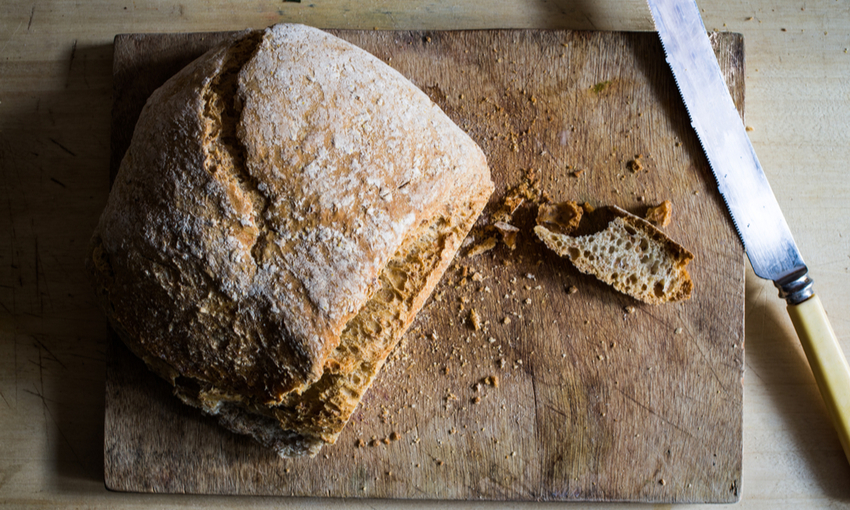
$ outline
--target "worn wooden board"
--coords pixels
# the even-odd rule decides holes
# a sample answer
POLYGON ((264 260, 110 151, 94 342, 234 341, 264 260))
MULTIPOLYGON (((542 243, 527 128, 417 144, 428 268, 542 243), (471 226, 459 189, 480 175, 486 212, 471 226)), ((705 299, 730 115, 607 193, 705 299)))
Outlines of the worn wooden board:
MULTIPOLYGON (((741 485, 744 256, 682 105, 655 34, 525 30, 440 32, 394 31, 336 31, 338 35, 374 53, 421 87, 484 148, 497 186, 484 219, 531 168, 539 174, 541 186, 554 200, 571 199, 598 205, 615 204, 637 213, 666 198, 674 203, 674 221, 666 231, 697 255, 690 267, 697 288, 690 302, 653 307, 643 305, 576 271, 528 235, 537 207, 527 203, 516 212, 513 223, 523 229, 515 252, 502 245, 480 256, 456 260, 336 444, 314 459, 283 460, 218 427, 213 420, 178 403, 167 387, 115 340, 108 354, 105 435, 106 486, 121 491, 402 498, 525 500, 618 500, 680 502, 726 502, 738 500, 741 485), (483 329, 475 332, 467 323, 471 307, 483 319, 483 329), (631 173, 626 162, 641 153, 645 171, 631 173), (475 385, 490 375, 498 377, 498 387, 475 385), (461 284, 463 268, 480 275, 461 284), (402 438, 384 444, 393 431, 402 438)), ((150 92, 224 34, 155 34, 115 38, 112 174, 128 145, 136 118, 150 92)), ((744 109, 743 40, 736 34, 713 34, 712 41, 736 104, 744 109)))

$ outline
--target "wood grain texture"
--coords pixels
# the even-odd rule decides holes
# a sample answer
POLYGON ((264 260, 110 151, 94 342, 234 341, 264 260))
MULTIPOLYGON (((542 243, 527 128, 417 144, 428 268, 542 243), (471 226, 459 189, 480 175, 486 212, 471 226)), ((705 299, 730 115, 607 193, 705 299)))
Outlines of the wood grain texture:
MULTIPOLYGON (((537 170, 542 188, 553 198, 617 205, 641 215, 647 206, 669 198, 674 204, 674 222, 666 231, 697 255, 690 267, 697 288, 691 301, 658 307, 645 306, 574 270, 567 262, 550 253, 529 234, 536 208, 528 203, 516 212, 513 223, 522 229, 516 251, 501 246, 475 258, 458 257, 338 441, 315 459, 280 460, 245 438, 234 436, 170 396, 169 388, 115 341, 108 352, 105 445, 106 486, 125 491, 403 498, 530 500, 618 500, 680 502, 726 502, 738 500, 741 481, 744 265, 743 255, 654 34, 511 30, 442 32, 360 31, 334 32, 382 58, 425 91, 484 148, 498 187, 484 216, 498 207, 506 189, 518 184, 529 169, 537 170), (646 170, 632 174, 626 163, 640 153, 646 170), (471 308, 482 318, 483 329, 474 331, 467 319, 471 308), (497 387, 479 383, 488 376, 498 376, 497 387), (395 431, 402 439, 383 443, 395 431), (471 276, 461 285, 463 267, 471 276), (577 178, 570 169, 584 170, 577 178)), ((119 36, 115 42, 112 165, 116 169, 144 100, 158 85, 220 38, 221 34, 119 36)), ((737 106, 744 108, 743 40, 735 34, 715 34, 712 41, 737 106)))

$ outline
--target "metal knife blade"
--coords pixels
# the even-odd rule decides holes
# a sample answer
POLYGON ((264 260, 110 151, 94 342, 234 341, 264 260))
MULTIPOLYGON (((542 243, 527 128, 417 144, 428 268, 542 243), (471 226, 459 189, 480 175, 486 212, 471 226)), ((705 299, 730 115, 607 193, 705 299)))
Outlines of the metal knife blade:
POLYGON ((649 5, 670 66, 696 132, 716 178, 719 190, 725 201, 755 273, 760 277, 774 281, 785 298, 790 294, 796 303, 805 300, 811 294, 811 280, 804 279, 782 292, 782 286, 806 277, 807 269, 748 137, 744 126, 730 95, 694 0, 649 0, 649 5))
POLYGON ((760 277, 772 280, 788 304, 787 310, 800 340, 846 456, 850 461, 850 368, 818 296, 814 294, 807 269, 765 176, 726 86, 703 24, 695 0, 647 0, 670 66, 697 134, 755 273, 760 277))

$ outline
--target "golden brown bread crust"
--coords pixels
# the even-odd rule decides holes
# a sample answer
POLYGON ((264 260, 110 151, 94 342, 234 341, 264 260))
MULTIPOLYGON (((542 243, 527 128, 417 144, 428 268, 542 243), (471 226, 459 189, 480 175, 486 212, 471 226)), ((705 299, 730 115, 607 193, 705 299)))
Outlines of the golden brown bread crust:
POLYGON ((484 154, 427 96, 378 59, 324 32, 298 25, 279 25, 263 31, 245 32, 206 53, 153 93, 141 115, 93 239, 89 266, 102 307, 123 340, 158 373, 177 385, 177 395, 230 423, 230 428, 248 431, 283 454, 316 453, 308 444, 334 440, 378 370, 447 266, 493 189, 484 154), (357 332, 358 353, 337 351, 347 327, 390 315, 386 338, 376 339, 357 332), (395 290, 393 264, 411 272, 403 288, 395 290), (388 290, 399 296, 382 310, 373 303, 388 290), (271 416, 288 432, 282 435, 266 431, 271 416), (286 449, 293 432, 302 436, 304 446, 286 449))
POLYGON ((572 200, 559 203, 547 203, 539 205, 536 221, 537 225, 541 225, 554 232, 562 234, 569 234, 577 229, 581 221, 584 211, 582 207, 572 200))

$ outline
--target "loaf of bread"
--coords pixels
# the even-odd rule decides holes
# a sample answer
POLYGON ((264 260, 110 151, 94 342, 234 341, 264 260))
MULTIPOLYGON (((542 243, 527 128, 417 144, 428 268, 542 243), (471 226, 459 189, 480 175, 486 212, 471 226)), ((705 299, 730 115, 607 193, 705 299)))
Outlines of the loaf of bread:
POLYGON ((535 227, 535 233, 548 247, 563 257, 567 257, 582 272, 593 275, 622 292, 649 304, 657 304, 688 299, 693 291, 693 282, 686 268, 693 255, 648 222, 617 207, 609 208, 616 216, 605 229, 590 235, 574 237, 553 232, 541 225, 535 227))
POLYGON ((484 154, 424 93, 376 57, 323 31, 299 25, 283 24, 265 30, 242 32, 203 55, 154 92, 143 109, 91 243, 89 267, 102 308, 119 336, 150 368, 174 385, 176 396, 214 416, 229 430, 251 435, 282 456, 314 455, 323 444, 333 443, 385 361, 440 278, 494 189, 484 154))

